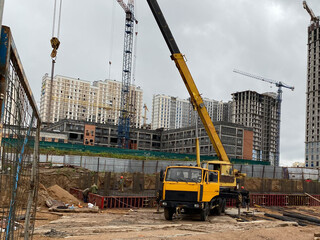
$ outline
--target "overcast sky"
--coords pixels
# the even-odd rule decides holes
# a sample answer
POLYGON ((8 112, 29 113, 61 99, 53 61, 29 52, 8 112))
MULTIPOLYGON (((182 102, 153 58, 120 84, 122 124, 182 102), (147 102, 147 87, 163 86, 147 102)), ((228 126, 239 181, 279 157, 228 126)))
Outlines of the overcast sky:
MULTIPOLYGON (((264 82, 233 73, 234 68, 272 79, 284 82, 295 87, 294 91, 283 89, 281 129, 281 147, 280 165, 291 166, 294 161, 304 162, 305 119, 307 56, 307 28, 310 22, 309 14, 302 8, 302 0, 158 0, 159 4, 165 16, 181 52, 186 55, 187 63, 202 96, 213 99, 226 101, 231 100, 231 94, 238 91, 251 90, 259 92, 277 91, 276 87, 264 82)), ((63 0, 60 37, 61 43, 58 53, 55 74, 92 81, 105 79, 109 77, 108 61, 112 61, 110 77, 121 82, 122 59, 124 26, 124 12, 115 0, 63 0)), ((43 75, 51 72, 50 41, 52 34, 53 0, 5 0, 3 23, 11 28, 16 45, 35 98, 39 105, 41 82, 43 75)), ((184 98, 189 96, 174 64, 171 60, 169 51, 145 0, 136 0, 136 16, 139 21, 137 47, 136 76, 135 84, 141 86, 144 92, 144 100, 151 112, 152 94, 164 94, 184 98)), ((319 0, 307 0, 316 15, 320 15, 320 7, 319 0)))

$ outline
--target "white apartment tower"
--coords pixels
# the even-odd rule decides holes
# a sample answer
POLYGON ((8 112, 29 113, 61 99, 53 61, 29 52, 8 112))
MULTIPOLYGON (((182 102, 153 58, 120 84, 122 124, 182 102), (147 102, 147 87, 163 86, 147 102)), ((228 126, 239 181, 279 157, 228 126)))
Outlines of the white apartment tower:
MULTIPOLYGON (((49 111, 49 106, 51 87, 51 78, 46 74, 42 80, 40 111, 40 116, 43 122, 58 122, 59 120, 66 119, 81 120, 98 123, 105 123, 118 124, 119 113, 121 98, 121 84, 123 83, 114 80, 96 81, 92 84, 88 81, 58 75, 53 78, 52 94, 51 99, 51 108, 49 111)), ((143 92, 141 88, 133 85, 130 90, 130 95, 131 101, 130 112, 131 126, 136 127, 140 127, 141 125, 142 109, 143 105, 143 92)))
POLYGON ((320 35, 319 16, 318 20, 312 21, 308 28, 308 54, 307 69, 306 104, 306 122, 305 145, 305 167, 320 168, 319 160, 320 162, 320 94, 320 35))
POLYGON ((233 93, 232 122, 253 128, 253 155, 252 153, 253 160, 263 161, 267 161, 274 165, 276 158, 276 140, 278 133, 278 128, 277 128, 279 119, 277 114, 278 104, 276 93, 268 93, 260 94, 256 92, 247 90, 247 91, 233 93))
POLYGON ((190 114, 189 107, 190 104, 188 100, 180 99, 175 97, 159 94, 153 96, 152 111, 152 117, 151 128, 154 129, 162 128, 169 129, 175 129, 185 127, 189 125, 190 118, 190 114))
MULTIPOLYGON (((203 101, 205 105, 209 115, 212 121, 220 121, 231 122, 232 120, 231 116, 232 110, 232 101, 227 102, 219 101, 207 98, 203 98, 203 101)), ((195 116, 197 116, 198 122, 198 124, 202 124, 200 119, 198 115, 196 114, 192 114, 191 117, 191 126, 195 126, 195 116)), ((190 111, 192 111, 192 106, 190 106, 190 111)))
POLYGON ((216 115, 217 117, 216 121, 220 121, 231 122, 232 106, 232 101, 225 102, 221 101, 219 101, 217 107, 217 111, 216 115))

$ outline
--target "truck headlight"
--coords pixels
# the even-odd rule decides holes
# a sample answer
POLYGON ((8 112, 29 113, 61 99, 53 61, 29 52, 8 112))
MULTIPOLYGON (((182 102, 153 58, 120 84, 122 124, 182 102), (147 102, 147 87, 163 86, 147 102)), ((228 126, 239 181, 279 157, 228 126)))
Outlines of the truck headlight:
POLYGON ((162 202, 162 206, 167 206, 167 203, 166 202, 162 202))
POLYGON ((195 209, 196 208, 199 208, 201 206, 198 204, 194 204, 195 209))

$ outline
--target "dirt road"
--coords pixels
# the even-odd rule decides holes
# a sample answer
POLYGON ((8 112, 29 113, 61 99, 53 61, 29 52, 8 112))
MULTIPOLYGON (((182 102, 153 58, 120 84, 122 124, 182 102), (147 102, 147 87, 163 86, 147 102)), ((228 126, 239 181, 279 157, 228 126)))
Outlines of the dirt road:
POLYGON ((155 209, 121 210, 115 209, 113 210, 107 210, 97 214, 64 214, 64 216, 54 220, 45 222, 44 225, 37 223, 34 239, 38 240, 49 239, 62 239, 66 237, 73 240, 96 239, 175 239, 177 240, 188 239, 192 240, 201 239, 297 239, 302 240, 313 239, 314 233, 320 233, 320 226, 314 226, 300 227, 296 223, 288 222, 264 220, 245 222, 238 222, 233 218, 227 215, 217 216, 210 216, 206 222, 199 221, 198 217, 184 216, 178 216, 172 221, 165 221, 163 214, 156 213, 155 209))

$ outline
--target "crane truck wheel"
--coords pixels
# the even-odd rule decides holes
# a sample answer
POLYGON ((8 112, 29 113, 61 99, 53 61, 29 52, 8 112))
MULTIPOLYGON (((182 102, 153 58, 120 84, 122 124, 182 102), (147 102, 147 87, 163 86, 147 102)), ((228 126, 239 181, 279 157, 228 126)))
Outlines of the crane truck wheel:
POLYGON ((166 220, 172 220, 172 217, 175 212, 175 208, 165 207, 164 210, 164 215, 166 220))
POLYGON ((216 207, 213 209, 213 215, 220 216, 222 211, 222 206, 220 205, 216 207))
POLYGON ((221 213, 225 213, 226 203, 226 199, 222 199, 221 208, 221 213))
POLYGON ((209 214, 209 209, 210 211, 208 203, 205 203, 205 205, 203 209, 201 209, 200 216, 200 220, 202 221, 206 221, 209 214))

